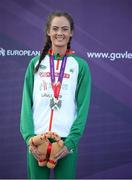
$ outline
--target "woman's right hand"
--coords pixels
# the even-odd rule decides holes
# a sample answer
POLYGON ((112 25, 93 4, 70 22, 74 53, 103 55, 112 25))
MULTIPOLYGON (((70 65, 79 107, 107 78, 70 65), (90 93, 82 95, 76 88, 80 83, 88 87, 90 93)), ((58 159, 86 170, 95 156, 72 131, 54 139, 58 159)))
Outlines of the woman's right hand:
POLYGON ((37 161, 41 159, 41 155, 38 150, 38 147, 37 146, 29 145, 29 152, 31 152, 37 161))

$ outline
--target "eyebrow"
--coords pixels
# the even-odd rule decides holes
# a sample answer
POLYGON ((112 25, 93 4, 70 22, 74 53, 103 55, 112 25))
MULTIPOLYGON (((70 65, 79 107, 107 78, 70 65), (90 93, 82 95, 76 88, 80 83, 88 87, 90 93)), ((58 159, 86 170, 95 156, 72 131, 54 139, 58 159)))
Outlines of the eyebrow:
MULTIPOLYGON (((63 26, 60 28, 71 28, 68 26, 63 26)), ((58 28, 58 26, 51 26, 54 27, 58 28)))

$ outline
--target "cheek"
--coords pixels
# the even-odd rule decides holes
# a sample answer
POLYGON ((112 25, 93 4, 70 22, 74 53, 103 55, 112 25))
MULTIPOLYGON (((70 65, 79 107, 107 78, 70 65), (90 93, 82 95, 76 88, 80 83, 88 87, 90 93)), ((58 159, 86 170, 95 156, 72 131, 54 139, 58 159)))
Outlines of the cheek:
POLYGON ((70 39, 71 35, 71 33, 68 33, 64 36, 68 39, 70 39))
POLYGON ((51 41, 54 41, 55 39, 55 35, 51 35, 50 37, 51 41))
POLYGON ((68 43, 71 36, 68 35, 66 38, 66 39, 68 43))

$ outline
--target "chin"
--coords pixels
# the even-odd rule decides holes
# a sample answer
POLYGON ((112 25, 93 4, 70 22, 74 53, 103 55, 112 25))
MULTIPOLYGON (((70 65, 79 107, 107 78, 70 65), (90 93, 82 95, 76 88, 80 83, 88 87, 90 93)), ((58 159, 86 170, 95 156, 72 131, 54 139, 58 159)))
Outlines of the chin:
POLYGON ((61 42, 58 42, 58 41, 53 44, 56 46, 62 46, 60 47, 65 46, 66 46, 68 42, 63 42, 65 41, 61 42))
POLYGON ((65 47, 67 45, 59 43, 54 45, 57 47, 65 47))

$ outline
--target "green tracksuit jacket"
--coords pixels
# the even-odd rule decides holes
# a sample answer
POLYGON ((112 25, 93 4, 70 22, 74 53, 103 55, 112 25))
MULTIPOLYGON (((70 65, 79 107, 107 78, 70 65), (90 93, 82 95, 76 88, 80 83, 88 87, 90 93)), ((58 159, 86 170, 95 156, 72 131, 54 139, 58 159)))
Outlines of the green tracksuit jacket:
MULTIPOLYGON (((88 65, 85 60, 79 57, 74 54, 68 55, 67 60, 65 71, 59 98, 60 98, 61 102, 61 106, 59 106, 58 110, 55 110, 54 115, 52 126, 52 131, 58 133, 61 137, 65 138, 65 144, 69 150, 73 150, 77 147, 79 140, 83 133, 86 124, 87 116, 89 108, 91 91, 91 76, 90 71, 88 65)), ((39 56, 34 57, 30 62, 27 69, 25 76, 23 94, 21 111, 21 115, 20 130, 23 137, 28 145, 29 138, 37 134, 40 134, 48 131, 49 122, 50 116, 50 102, 53 97, 53 92, 51 86, 50 72, 49 55, 45 55, 47 56, 42 61, 38 72, 34 74, 34 69, 39 60, 39 56)), ((60 70, 60 66, 58 70, 55 69, 55 78, 57 82, 59 72, 60 70)), ((54 62, 56 68, 57 61, 55 57, 54 62)), ((61 60, 60 65, 61 65, 61 60)))

